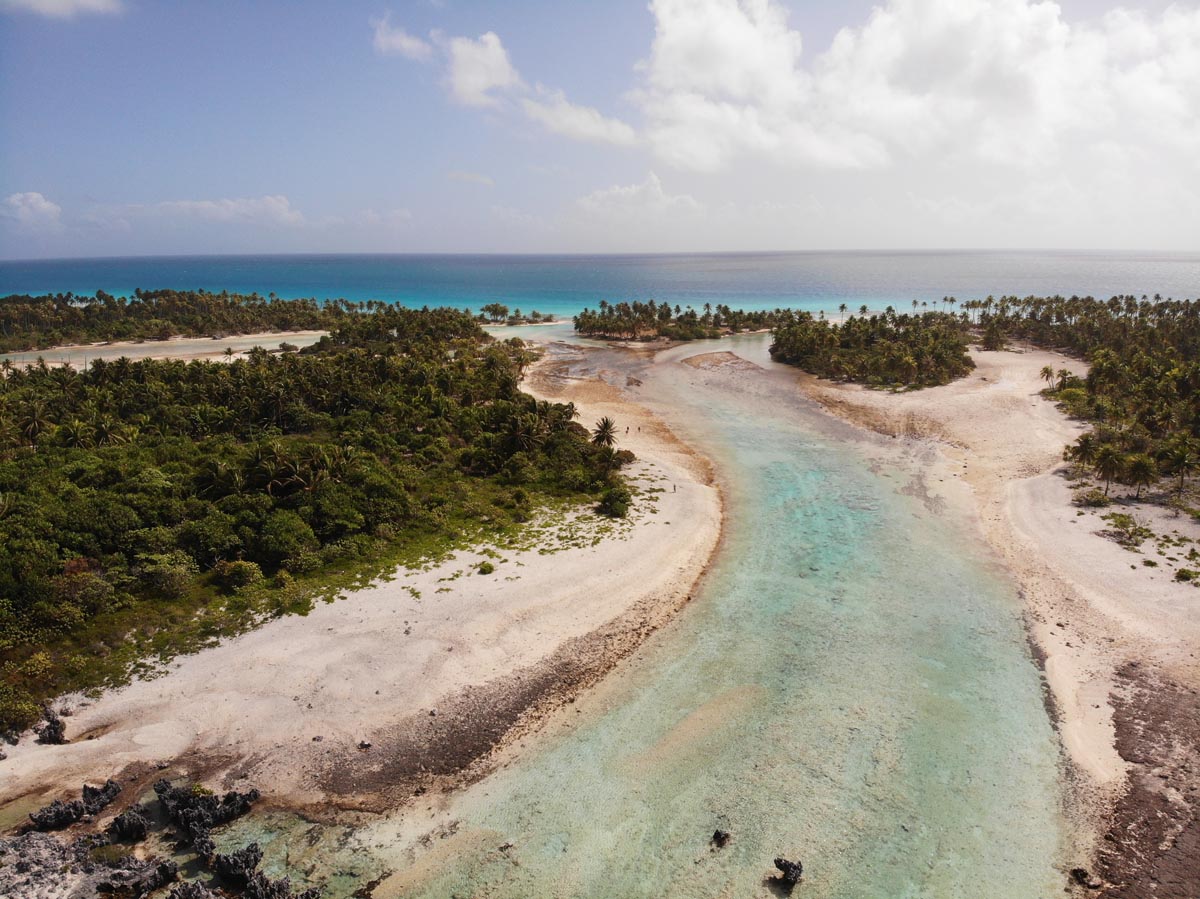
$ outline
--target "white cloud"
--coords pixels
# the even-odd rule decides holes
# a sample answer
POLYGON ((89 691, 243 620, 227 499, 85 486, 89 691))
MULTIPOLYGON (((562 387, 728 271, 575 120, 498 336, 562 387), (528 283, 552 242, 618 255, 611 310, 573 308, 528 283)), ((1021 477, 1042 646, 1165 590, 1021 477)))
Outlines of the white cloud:
POLYGON ((643 183, 631 185, 618 185, 596 191, 579 199, 576 204, 586 213, 603 217, 624 218, 631 216, 665 217, 675 215, 694 215, 702 210, 701 204, 689 195, 670 195, 664 189, 658 176, 651 171, 643 183))
POLYGON ((447 82, 454 99, 461 104, 471 106, 494 106, 498 101, 492 92, 521 87, 522 82, 518 73, 512 65, 499 37, 494 32, 488 32, 475 39, 460 37, 450 39, 447 45, 449 64, 447 82))
POLYGON ((23 230, 34 232, 56 231, 61 229, 61 207, 37 192, 12 193, 0 205, 0 216, 23 230))
POLYGON ((194 222, 228 224, 245 224, 262 226, 294 228, 310 224, 299 210, 292 207, 288 198, 282 195, 265 195, 260 197, 165 201, 145 204, 100 205, 88 210, 78 217, 78 222, 92 228, 130 230, 138 223, 194 222))
POLYGON ((781 163, 847 168, 881 166, 907 157, 935 161, 956 155, 990 164, 1043 165, 1102 140, 1200 155, 1200 10, 1172 6, 1159 17, 1117 9, 1093 24, 1068 24, 1056 3, 1025 0, 886 0, 861 27, 842 29, 827 52, 802 67, 800 34, 788 26, 786 9, 776 0, 652 0, 656 32, 641 86, 632 94, 647 116, 649 140, 660 158, 682 167, 715 171, 742 157, 758 157, 781 163))
POLYGON ((494 187, 494 180, 489 176, 479 173, 467 171, 456 170, 448 171, 446 176, 448 180, 464 183, 476 184, 488 187, 494 187))
POLYGON ((239 222, 252 222, 292 226, 305 224, 304 216, 292 207, 287 197, 282 195, 266 195, 261 197, 208 200, 181 200, 161 202, 150 206, 128 208, 146 213, 226 223, 239 222))
POLYGON ((536 215, 517 208, 498 205, 493 205, 490 210, 493 217, 505 226, 511 226, 524 229, 543 229, 547 227, 546 222, 536 215))
POLYGON ((0 0, 0 10, 30 12, 53 18, 70 19, 78 14, 95 13, 108 14, 119 13, 124 9, 120 0, 0 0))
POLYGON ((604 116, 596 109, 571 103, 561 90, 549 90, 538 85, 539 99, 526 98, 521 102, 526 115, 550 131, 576 140, 606 143, 622 146, 630 146, 636 143, 637 139, 634 129, 624 122, 604 116))
POLYGON ((432 59, 433 47, 428 42, 409 34, 401 28, 390 25, 390 14, 381 17, 370 21, 373 31, 373 48, 381 55, 399 55, 415 61, 423 62, 432 59))
POLYGON ((373 209, 365 209, 358 217, 361 224, 372 227, 385 228, 392 228, 406 226, 411 223, 413 217, 410 210, 403 208, 398 208, 384 211, 377 211, 373 209))

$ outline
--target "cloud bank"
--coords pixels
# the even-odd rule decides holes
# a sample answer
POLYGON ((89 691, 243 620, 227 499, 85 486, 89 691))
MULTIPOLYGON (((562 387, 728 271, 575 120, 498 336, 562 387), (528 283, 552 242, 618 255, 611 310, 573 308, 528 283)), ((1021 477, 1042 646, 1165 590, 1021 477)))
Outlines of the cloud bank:
POLYGON ((1161 147, 1194 154, 1200 147, 1200 10, 1171 6, 1160 16, 1115 9, 1095 24, 1069 24, 1056 3, 1021 0, 890 0, 874 10, 864 26, 840 30, 829 49, 804 67, 800 33, 790 28, 786 9, 774 0, 652 0, 657 30, 635 99, 645 116, 647 137, 660 159, 682 168, 717 172, 740 158, 757 157, 784 165, 829 168, 878 167, 917 157, 961 156, 996 165, 1043 165, 1083 143, 1096 141, 1123 147, 1161 147))
POLYGON ((124 9, 120 0, 0 0, 0 11, 9 12, 28 12, 58 19, 71 19, 77 15, 91 13, 110 14, 119 13, 124 9))
POLYGON ((61 207, 38 192, 11 193, 0 205, 0 218, 22 230, 30 232, 38 232, 55 231, 61 229, 61 207))

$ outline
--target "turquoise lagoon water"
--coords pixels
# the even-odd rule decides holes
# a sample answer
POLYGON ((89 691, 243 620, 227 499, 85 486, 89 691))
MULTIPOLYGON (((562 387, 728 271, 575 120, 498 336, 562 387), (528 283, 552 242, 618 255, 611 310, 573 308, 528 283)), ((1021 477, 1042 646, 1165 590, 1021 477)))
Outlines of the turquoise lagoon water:
MULTIPOLYGON (((1014 589, 988 560, 969 524, 917 496, 911 468, 890 460, 891 448, 833 422, 798 399, 788 373, 710 373, 671 363, 647 369, 616 350, 599 350, 581 368, 644 379, 638 394, 717 461, 726 485, 728 524, 725 541, 693 604, 578 705, 577 722, 538 737, 514 763, 455 797, 438 822, 454 821, 453 835, 423 846, 412 841, 424 813, 336 838, 248 822, 237 835, 273 839, 267 854, 274 865, 314 844, 342 847, 317 868, 343 872, 331 885, 340 896, 387 870, 406 872, 383 895, 434 897, 740 897, 772 894, 765 880, 776 854, 804 860, 807 878, 796 895, 845 899, 1033 899, 1061 894, 1069 837, 1061 813, 1059 748, 1043 704, 1040 678, 1025 643, 1014 589), (712 850, 708 840, 717 826, 734 835, 726 849, 712 850)), ((764 335, 673 351, 677 355, 732 347, 767 366, 764 335)))
POLYGON ((599 302, 654 298, 676 304, 723 303, 749 309, 785 306, 833 313, 843 301, 852 308, 937 300, 948 294, 965 300, 993 295, 1074 295, 1159 294, 1179 298, 1200 296, 1200 253, 1164 253, 962 251, 956 252, 843 252, 570 256, 305 255, 176 257, 0 261, 0 294, 66 292, 88 296, 101 289, 115 295, 131 295, 135 288, 207 289, 323 299, 380 300, 404 304, 477 308, 495 300, 516 308, 567 317, 599 302))

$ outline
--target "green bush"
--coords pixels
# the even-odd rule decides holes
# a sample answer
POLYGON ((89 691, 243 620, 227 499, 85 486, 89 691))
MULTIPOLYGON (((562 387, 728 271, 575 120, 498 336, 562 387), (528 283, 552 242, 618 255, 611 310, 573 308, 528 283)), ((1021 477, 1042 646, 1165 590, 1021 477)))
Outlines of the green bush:
POLYGON ((1111 504, 1111 499, 1105 495, 1103 491, 1098 488, 1092 488, 1085 491, 1080 491, 1075 494, 1072 501, 1077 505, 1086 507, 1097 508, 1105 507, 1111 504))
POLYGON ((623 518, 627 515, 632 499, 629 490, 623 486, 610 487, 605 491, 597 507, 599 513, 606 516, 616 518, 623 518))
POLYGON ((495 566, 489 561, 484 561, 478 565, 477 570, 478 574, 483 575, 489 575, 495 572, 495 566))
POLYGON ((25 689, 0 682, 0 727, 10 733, 19 732, 33 725, 41 716, 41 707, 32 695, 25 689))
POLYGON ((259 544, 261 552, 265 558, 277 564, 283 564, 290 560, 297 558, 304 552, 316 549, 319 545, 313 530, 299 515, 289 510, 278 510, 271 513, 263 526, 259 544))
POLYGON ((1191 582, 1200 577, 1200 572, 1191 569, 1181 568, 1176 571, 1175 576, 1175 580, 1181 582, 1191 582))
POLYGON ((233 592, 249 587, 262 581, 263 575, 261 569, 255 562, 239 560, 231 562, 221 562, 213 569, 217 582, 224 588, 233 592))
POLYGON ((138 557, 139 579, 148 590, 168 599, 178 598, 184 594, 198 571, 197 565, 189 555, 181 550, 175 550, 167 553, 155 554, 143 554, 138 557))

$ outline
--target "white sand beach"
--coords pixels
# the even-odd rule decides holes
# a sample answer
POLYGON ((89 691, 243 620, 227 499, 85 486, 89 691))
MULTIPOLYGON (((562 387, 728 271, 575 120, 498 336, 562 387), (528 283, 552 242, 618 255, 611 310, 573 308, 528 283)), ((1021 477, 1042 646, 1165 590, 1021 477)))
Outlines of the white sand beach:
MULTIPOLYGON (((424 571, 401 571, 396 578, 318 605, 307 617, 283 617, 216 647, 176 660, 162 677, 135 682, 92 701, 74 701, 65 746, 37 746, 29 736, 9 751, 0 792, 14 821, 29 808, 142 763, 167 762, 214 782, 248 782, 294 806, 370 807, 374 786, 345 778, 346 763, 371 765, 371 753, 357 749, 364 740, 383 751, 390 741, 411 737, 411 724, 436 721, 439 728, 468 732, 505 708, 517 725, 605 671, 685 602, 720 538, 721 502, 706 467, 656 419, 603 385, 558 384, 537 377, 536 368, 531 379, 539 395, 576 402, 585 424, 610 414, 623 430, 619 445, 639 458, 626 472, 644 491, 619 535, 576 540, 580 545, 560 549, 549 536, 538 547, 491 556, 466 552, 424 571), (556 697, 555 654, 570 656, 570 681, 556 697), (482 576, 474 569, 483 560, 492 560, 496 573, 482 576), (507 700, 512 691, 525 691, 519 704, 507 700)), ((598 534, 595 516, 585 511, 580 534, 598 534)))

